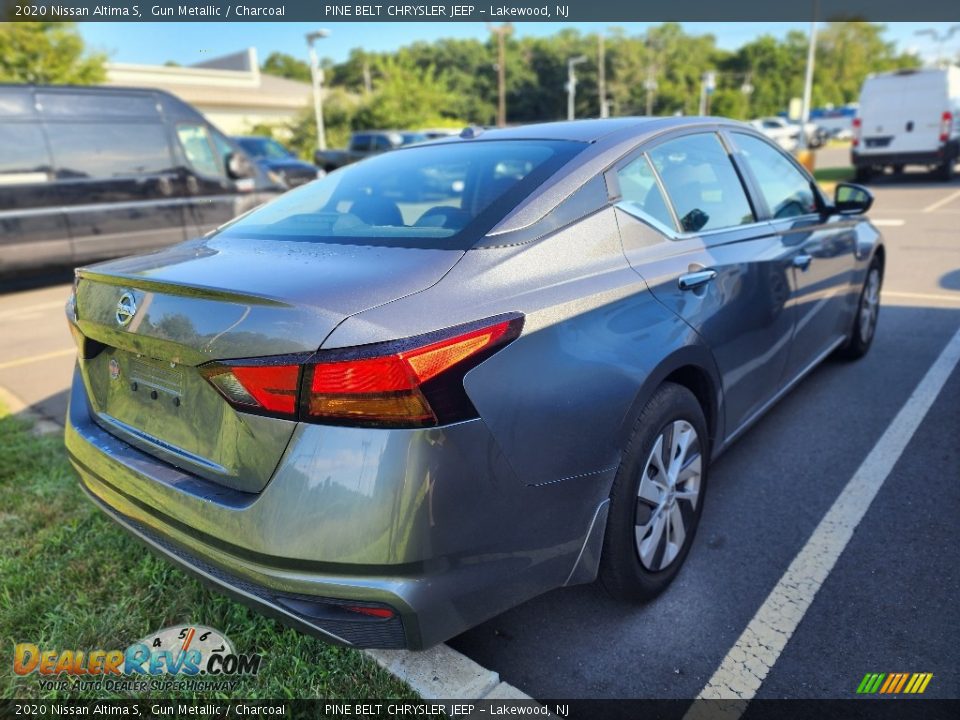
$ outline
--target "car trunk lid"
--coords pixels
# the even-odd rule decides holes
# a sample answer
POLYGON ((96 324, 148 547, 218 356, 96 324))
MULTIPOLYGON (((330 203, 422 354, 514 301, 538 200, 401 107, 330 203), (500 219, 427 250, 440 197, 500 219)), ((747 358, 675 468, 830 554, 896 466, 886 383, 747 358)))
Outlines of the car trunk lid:
POLYGON ((200 372, 199 365, 215 360, 312 353, 341 321, 355 313, 419 291, 437 282, 462 256, 462 251, 451 250, 347 245, 209 238, 176 246, 157 253, 129 258, 79 270, 75 306, 76 324, 84 339, 80 355, 81 372, 97 423, 116 436, 187 471, 236 489, 257 493, 273 474, 296 424, 292 421, 240 412, 230 406, 200 372))

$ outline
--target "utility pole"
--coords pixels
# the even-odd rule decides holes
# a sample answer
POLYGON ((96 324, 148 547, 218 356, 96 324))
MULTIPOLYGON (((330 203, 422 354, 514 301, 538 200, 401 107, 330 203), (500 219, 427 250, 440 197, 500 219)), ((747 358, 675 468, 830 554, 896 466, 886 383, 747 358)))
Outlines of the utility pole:
POLYGON ((506 68, 505 45, 505 37, 512 32, 512 23, 505 23, 499 27, 488 22, 487 27, 489 31, 497 36, 498 54, 497 68, 498 74, 498 102, 497 127, 506 127, 506 68))
POLYGON ((330 36, 330 30, 320 29, 306 34, 309 51, 312 84, 318 149, 326 151, 326 142, 322 106, 322 95, 323 71, 320 67, 316 50, 314 45, 315 41, 330 36))
POLYGON ((960 30, 960 23, 947 28, 944 32, 940 33, 936 30, 931 28, 919 30, 914 33, 918 36, 928 36, 932 38, 937 48, 935 61, 937 66, 950 66, 949 60, 945 60, 943 56, 943 46, 952 36, 960 30))
POLYGON ((647 78, 644 84, 646 105, 646 116, 652 116, 653 112, 653 106, 656 92, 658 85, 656 79, 656 71, 652 65, 648 67, 647 78))
POLYGON ((606 94, 605 51, 605 40, 604 36, 601 32, 598 36, 598 83, 599 105, 599 114, 600 118, 605 118, 609 117, 608 103, 606 94))
POLYGON ((576 83, 577 85, 575 70, 575 66, 587 61, 586 56, 579 56, 568 59, 568 79, 566 87, 568 98, 568 106, 567 119, 573 121, 575 117, 576 83))
POLYGON ((806 149, 808 142, 806 127, 809 120, 811 105, 816 46, 818 0, 813 0, 813 15, 811 23, 802 104, 801 108, 800 127, 798 149, 806 149))

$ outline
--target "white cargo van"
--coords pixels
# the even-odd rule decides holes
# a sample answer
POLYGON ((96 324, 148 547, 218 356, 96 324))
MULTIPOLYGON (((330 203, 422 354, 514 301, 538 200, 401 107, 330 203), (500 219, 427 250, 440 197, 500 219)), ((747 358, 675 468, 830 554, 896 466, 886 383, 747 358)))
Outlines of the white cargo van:
POLYGON ((907 164, 924 165, 935 171, 941 179, 950 180, 960 152, 960 66, 941 69, 907 70, 868 76, 861 90, 858 113, 854 121, 854 134, 851 155, 859 183, 869 180, 873 173, 883 171, 887 166, 900 173, 907 164))

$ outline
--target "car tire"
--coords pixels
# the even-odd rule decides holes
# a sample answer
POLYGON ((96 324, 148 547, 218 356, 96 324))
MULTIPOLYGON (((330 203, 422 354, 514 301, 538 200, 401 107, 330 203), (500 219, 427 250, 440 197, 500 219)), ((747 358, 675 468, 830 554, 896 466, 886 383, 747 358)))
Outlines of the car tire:
POLYGON ((707 482, 709 438, 703 411, 697 399, 690 390, 677 384, 665 383, 655 393, 640 413, 624 452, 611 492, 610 506, 598 576, 609 594, 618 599, 632 602, 652 600, 665 590, 677 575, 688 553, 700 521, 707 482))
POLYGON ((851 360, 859 359, 868 353, 875 336, 880 307, 880 292, 882 285, 882 266, 878 258, 874 257, 869 266, 859 298, 857 309, 848 340, 837 352, 840 357, 851 360))
POLYGON ((870 167, 857 167, 855 171, 854 182, 861 184, 865 184, 871 181, 873 177, 873 169, 870 167))
POLYGON ((952 181, 954 174, 954 160, 950 159, 941 164, 937 169, 936 175, 939 180, 946 182, 952 181))

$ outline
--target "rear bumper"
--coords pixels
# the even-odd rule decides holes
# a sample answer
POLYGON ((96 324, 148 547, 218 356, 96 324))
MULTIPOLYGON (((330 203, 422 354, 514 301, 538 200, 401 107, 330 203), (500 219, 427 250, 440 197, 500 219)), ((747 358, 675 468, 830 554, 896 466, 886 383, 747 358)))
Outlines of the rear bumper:
POLYGON ((261 493, 242 493, 187 474, 113 437, 93 421, 80 377, 75 373, 66 427, 66 449, 86 491, 106 513, 142 542, 209 584, 283 622, 332 642, 359 647, 404 647, 416 649, 432 646, 546 590, 595 578, 597 538, 602 538, 603 523, 594 521, 608 496, 613 473, 605 472, 542 486, 527 486, 515 477, 480 419, 433 430, 392 431, 305 425, 297 429, 274 477, 261 493), (372 618, 343 609, 355 605, 393 609, 393 619, 372 618))
POLYGON ((867 167, 901 165, 939 165, 948 160, 957 160, 960 145, 955 140, 935 151, 923 152, 873 152, 851 151, 851 163, 856 167, 867 167))

